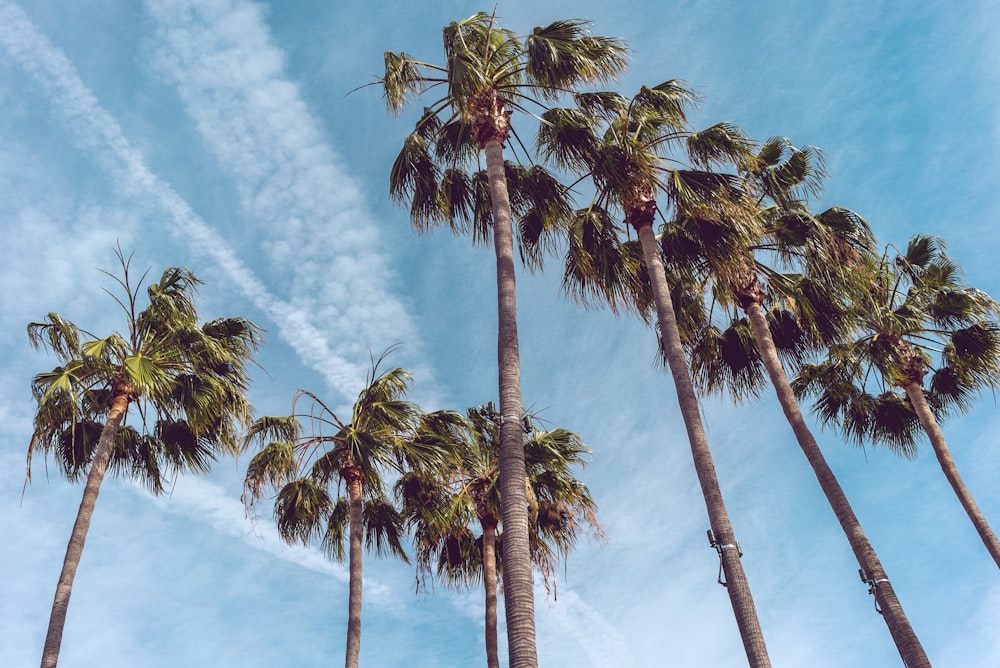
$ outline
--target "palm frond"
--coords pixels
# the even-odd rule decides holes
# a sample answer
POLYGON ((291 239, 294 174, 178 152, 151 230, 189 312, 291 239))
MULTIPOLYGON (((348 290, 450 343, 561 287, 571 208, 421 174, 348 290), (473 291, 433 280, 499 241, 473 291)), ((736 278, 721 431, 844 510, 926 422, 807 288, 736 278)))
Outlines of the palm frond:
POLYGON ((538 87, 536 91, 545 99, 553 99, 563 92, 583 84, 601 83, 613 80, 626 69, 627 46, 620 40, 590 34, 588 22, 572 20, 560 20, 543 27, 536 27, 525 41, 527 74, 538 87))

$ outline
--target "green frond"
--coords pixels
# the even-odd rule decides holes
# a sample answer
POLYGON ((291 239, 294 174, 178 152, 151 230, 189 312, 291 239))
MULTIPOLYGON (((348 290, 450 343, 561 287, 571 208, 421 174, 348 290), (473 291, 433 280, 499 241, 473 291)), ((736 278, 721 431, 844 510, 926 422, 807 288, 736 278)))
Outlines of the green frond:
POLYGON ((541 116, 536 143, 539 152, 544 160, 564 169, 588 172, 596 157, 598 140, 596 133, 597 126, 594 117, 586 111, 576 109, 554 108, 544 112, 541 116))
POLYGON ((774 167, 782 162, 793 148, 790 140, 785 137, 771 137, 761 145, 757 155, 757 161, 750 171, 756 172, 770 167, 774 167))
POLYGON ((201 330, 203 337, 199 342, 203 347, 200 352, 204 355, 203 362, 210 372, 219 377, 230 381, 245 389, 248 385, 247 366, 253 362, 253 357, 263 343, 263 330, 250 320, 240 317, 229 317, 216 319, 203 324, 201 330))
POLYGON ((170 373, 170 367, 174 362, 169 359, 164 359, 163 355, 148 356, 141 353, 124 358, 123 363, 123 370, 129 382, 140 395, 167 395, 173 388, 172 377, 170 373))
POLYGON ((931 322, 934 326, 943 329, 949 329, 967 326, 986 315, 979 302, 977 292, 966 290, 939 289, 934 291, 926 303, 924 307, 931 322))
POLYGON ((842 207, 832 207, 814 216, 815 220, 824 228, 831 231, 836 239, 842 240, 853 248, 868 254, 874 252, 876 240, 868 223, 861 215, 849 209, 842 207))
POLYGON ((724 330, 711 325, 697 332, 688 346, 692 381, 706 392, 713 395, 727 390, 733 401, 739 402, 749 398, 756 398, 765 387, 766 375, 748 321, 744 318, 732 320, 724 330))
MULTIPOLYGON (((965 412, 970 409, 978 395, 978 387, 976 381, 961 369, 951 364, 947 364, 933 371, 928 387, 927 396, 928 403, 936 413, 936 417, 939 421, 945 416, 955 411, 965 412)), ((992 382, 997 382, 993 377, 992 382)))
POLYGON ((155 426, 152 444, 156 446, 157 459, 163 461, 171 471, 201 474, 208 473, 216 459, 212 440, 206 439, 185 420, 159 420, 155 426))
POLYGON ((129 425, 120 428, 115 437, 115 442, 107 468, 107 474, 114 478, 128 478, 141 484, 151 494, 158 495, 164 491, 165 473, 162 469, 155 437, 142 433, 129 425))
POLYGON ((383 498, 369 500, 365 502, 363 511, 366 549, 373 552, 378 556, 394 556, 409 564, 409 559, 402 544, 402 538, 404 534, 403 519, 399 513, 387 499, 383 498))
POLYGON ((817 148, 808 146, 798 149, 785 137, 775 137, 765 142, 758 153, 757 159, 746 165, 746 175, 754 182, 761 195, 774 201, 783 206, 789 206, 809 195, 819 195, 826 175, 823 155, 817 148))
POLYGON ((100 365, 109 365, 122 362, 128 355, 128 344, 119 334, 113 334, 105 338, 86 341, 79 347, 83 356, 100 365))
POLYGON ((393 201, 398 204, 410 203, 410 214, 411 222, 418 231, 422 231, 441 221, 442 215, 439 204, 439 168, 430 155, 428 141, 415 133, 407 137, 390 171, 390 195, 393 201))
POLYGON ((609 122, 619 119, 626 114, 629 106, 629 100, 618 93, 606 91, 584 92, 574 94, 572 98, 578 109, 585 114, 595 119, 602 119, 609 122))
POLYGON ((468 122, 460 118, 456 118, 440 127, 433 139, 436 159, 439 164, 450 165, 467 165, 474 164, 480 152, 480 147, 468 122))
POLYGON ((334 503, 326 489, 307 477, 295 479, 283 485, 276 496, 274 515, 280 537, 289 544, 297 542, 308 543, 311 537, 320 532, 334 508, 334 503))
POLYGON ((661 186, 676 209, 679 216, 688 216, 697 218, 718 217, 735 230, 739 229, 735 223, 739 223, 742 216, 747 215, 741 208, 741 181, 737 175, 700 170, 682 169, 671 169, 662 175, 661 186))
POLYGON ((80 330, 76 325, 51 311, 46 317, 46 321, 29 323, 27 330, 30 343, 37 350, 46 347, 53 351, 60 360, 64 362, 80 357, 82 353, 81 349, 80 330))
POLYGON ((386 51, 384 55, 385 72, 379 82, 382 86, 384 100, 389 111, 396 116, 410 98, 417 97, 422 93, 427 81, 426 77, 422 74, 420 64, 404 52, 396 53, 386 51))
POLYGON ((35 375, 32 380, 32 391, 33 395, 40 406, 49 402, 56 396, 61 400, 67 397, 74 405, 78 400, 77 387, 87 374, 88 368, 81 362, 71 362, 68 366, 56 368, 49 372, 43 372, 35 375))
POLYGON ((869 413, 869 437, 874 444, 885 447, 895 454, 908 459, 914 458, 917 453, 917 436, 922 433, 920 422, 908 399, 897 392, 889 391, 878 396, 869 413))
POLYGON ((943 253, 945 249, 943 241, 938 237, 917 234, 913 236, 908 243, 905 254, 896 262, 920 269, 927 267, 943 253))
POLYGON ((732 124, 723 122, 716 124, 698 132, 689 133, 686 139, 687 152, 694 166, 705 169, 715 166, 733 165, 737 168, 743 168, 755 158, 754 154, 755 144, 743 132, 740 128, 732 124))
POLYGON ((465 233, 472 229, 478 214, 477 201, 477 188, 473 178, 462 169, 456 168, 449 168, 442 173, 439 190, 440 206, 454 233, 465 233))
POLYGON ((165 269, 159 281, 146 287, 147 305, 141 308, 139 291, 147 274, 134 281, 130 257, 117 248, 115 254, 121 266, 121 276, 105 272, 124 293, 108 292, 125 314, 127 338, 116 333, 97 338, 52 314, 45 322, 29 324, 29 336, 34 344, 50 346, 65 364, 49 372, 36 375, 31 388, 38 404, 28 463, 34 453, 51 454, 67 476, 75 481, 88 472, 101 427, 113 406, 113 399, 127 392, 127 403, 137 405, 135 426, 124 421, 111 436, 114 441, 108 472, 136 480, 155 494, 165 490, 176 474, 183 472, 206 473, 217 455, 239 451, 239 431, 253 413, 245 394, 250 381, 246 371, 260 342, 260 329, 244 318, 219 319, 199 328, 195 300, 200 281, 187 269, 177 267, 165 269))
POLYGON ((663 130, 680 130, 686 127, 688 110, 698 102, 698 97, 688 86, 686 82, 678 80, 669 80, 652 87, 643 85, 633 99, 630 108, 633 123, 649 123, 663 130))
POLYGON ((244 481, 244 487, 251 500, 261 498, 266 488, 278 490, 298 475, 298 468, 295 456, 294 442, 290 441, 272 441, 260 450, 250 461, 244 481))
POLYGON ((518 82, 518 71, 513 65, 520 57, 521 43, 511 32, 496 25, 493 16, 480 12, 464 20, 450 23, 443 31, 443 39, 446 61, 446 74, 449 100, 460 116, 467 116, 477 93, 495 87, 503 80, 512 84, 518 82))
POLYGON ((554 235, 568 228, 573 213, 569 193, 557 178, 539 164, 526 169, 512 165, 510 172, 516 172, 516 178, 507 178, 517 196, 510 197, 518 227, 518 247, 522 262, 529 268, 541 268, 544 257, 551 249, 554 235))
POLYGON ((946 351, 951 358, 950 362, 964 373, 975 376, 980 384, 996 386, 1000 369, 1000 326, 993 322, 984 322, 952 331, 950 335, 950 346, 946 351))
POLYGON ((151 283, 147 289, 149 303, 136 317, 129 327, 134 353, 141 351, 152 353, 170 342, 174 333, 188 326, 194 326, 197 322, 197 311, 194 301, 200 281, 189 270, 179 267, 165 269, 158 283, 151 283))
MULTIPOLYGON (((61 472, 70 482, 77 483, 85 480, 104 425, 93 421, 66 424, 62 425, 53 442, 49 441, 48 446, 55 450, 55 460, 61 472)), ((42 441, 34 442, 41 446, 42 441)), ((29 451, 29 466, 31 453, 29 451)))
POLYGON ((582 304, 589 307, 598 303, 607 304, 613 311, 639 309, 640 305, 650 300, 638 298, 648 287, 641 256, 624 250, 619 238, 621 227, 603 208, 592 207, 577 211, 570 224, 562 285, 564 291, 582 304))
POLYGON ((350 507, 349 500, 340 496, 330 511, 326 521, 326 527, 321 542, 321 547, 324 553, 329 558, 342 563, 347 557, 347 551, 345 547, 348 541, 350 507))
POLYGON ((543 27, 536 27, 525 41, 526 47, 527 74, 539 87, 537 91, 543 98, 552 99, 562 92, 580 85, 612 81, 627 68, 627 48, 624 42, 611 38, 591 35, 588 29, 589 22, 570 20, 560 20, 543 27))

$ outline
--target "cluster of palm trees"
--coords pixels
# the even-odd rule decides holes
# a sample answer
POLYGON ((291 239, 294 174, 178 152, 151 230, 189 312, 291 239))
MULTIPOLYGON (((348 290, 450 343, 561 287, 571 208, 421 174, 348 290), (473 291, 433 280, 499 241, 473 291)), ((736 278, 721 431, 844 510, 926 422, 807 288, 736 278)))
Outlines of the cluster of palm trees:
POLYGON ((444 28, 444 64, 425 63, 405 53, 387 53, 381 84, 388 109, 397 113, 408 100, 439 92, 406 138, 391 173, 391 194, 406 205, 418 230, 442 223, 481 242, 493 237, 497 261, 501 412, 500 477, 503 493, 504 559, 510 571, 506 600, 511 666, 536 667, 525 490, 524 455, 516 434, 520 405, 513 256, 513 221, 517 221, 520 258, 535 267, 553 239, 565 239, 564 287, 584 303, 599 302, 655 320, 664 358, 672 376, 737 622, 751 666, 771 665, 721 493, 699 413, 695 384, 705 391, 728 389, 736 399, 758 394, 767 379, 856 556, 860 569, 907 667, 930 665, 876 554, 803 417, 797 398, 815 392, 822 419, 840 423, 850 436, 908 447, 917 423, 927 431, 944 471, 995 559, 997 541, 956 472, 934 416, 965 407, 980 388, 995 386, 1000 376, 1000 306, 985 294, 965 286, 937 240, 917 236, 903 255, 878 257, 876 241, 863 217, 839 206, 814 214, 808 198, 820 192, 825 176, 820 152, 779 137, 758 144, 726 122, 696 132, 686 117, 696 96, 679 80, 643 87, 632 97, 580 89, 612 80, 626 64, 623 43, 590 34, 582 22, 558 21, 522 37, 501 27, 495 15, 479 13, 444 28), (515 111, 538 120, 532 152, 510 120, 515 111), (941 356, 929 387, 922 382, 933 363, 929 350, 941 356), (813 366, 804 363, 825 350, 829 361, 813 366), (521 163, 504 161, 503 149, 509 145, 521 163), (583 192, 588 200, 581 208, 570 196, 583 192), (789 382, 785 364, 803 375, 789 382))
MULTIPOLYGON (((207 473, 217 456, 237 454, 254 445, 259 449, 247 467, 243 497, 250 510, 263 495, 273 499, 278 534, 289 543, 317 541, 330 558, 349 563, 348 619, 345 666, 359 666, 361 632, 362 556, 365 549, 409 561, 403 542, 412 534, 420 572, 460 586, 483 581, 486 600, 486 643, 489 666, 499 666, 496 602, 503 562, 496 550, 502 534, 498 455, 500 417, 491 404, 468 410, 466 416, 449 410, 426 413, 404 399, 412 379, 404 368, 381 369, 389 351, 376 360, 346 423, 314 393, 301 390, 294 397, 290 415, 253 418, 247 397, 250 364, 261 341, 260 328, 243 318, 225 318, 199 324, 194 300, 198 279, 183 268, 171 268, 146 289, 148 304, 140 309, 140 289, 147 275, 135 278, 131 260, 118 248, 121 276, 109 273, 123 294, 110 293, 125 314, 126 333, 99 338, 52 313, 27 328, 32 344, 53 350, 61 365, 34 377, 32 388, 38 405, 28 456, 28 475, 33 455, 52 456, 69 480, 87 482, 56 590, 41 666, 56 666, 72 587, 102 480, 107 472, 141 481, 154 495, 164 491, 178 472, 207 473), (135 404, 138 424, 127 423, 129 408, 135 404), (384 481, 387 473, 397 478, 390 494, 384 481)), ((525 453, 531 560, 548 584, 585 525, 601 535, 592 494, 574 475, 590 452, 577 435, 563 429, 544 430, 528 415, 521 422, 522 447, 525 453)))
POLYGON ((129 333, 97 339, 55 315, 29 326, 31 341, 54 350, 62 365, 33 381, 38 407, 29 453, 53 454, 69 478, 88 480, 57 591, 42 666, 55 666, 72 581, 102 477, 107 470, 137 476, 155 493, 175 471, 205 471, 214 456, 257 446, 244 480, 247 505, 272 497, 278 530, 286 542, 318 542, 331 558, 348 559, 350 574, 346 666, 359 665, 363 549, 408 559, 403 542, 412 537, 418 573, 458 586, 484 584, 487 663, 498 667, 498 581, 502 578, 510 666, 537 668, 532 576, 539 572, 547 585, 585 527, 600 535, 594 499, 575 473, 589 451, 578 436, 562 429, 544 430, 522 408, 517 328, 514 248, 526 266, 540 267, 548 251, 563 250, 563 289, 580 302, 635 314, 654 324, 664 361, 673 380, 725 582, 750 666, 771 664, 705 433, 697 393, 727 391, 736 401, 760 395, 768 381, 846 537, 905 666, 931 665, 870 542, 811 432, 798 401, 810 398, 821 421, 838 426, 849 441, 879 443, 912 456, 919 430, 927 433, 942 469, 999 567, 1000 544, 958 474, 937 421, 968 406, 981 389, 995 387, 1000 376, 1000 304, 967 285, 939 239, 916 235, 904 251, 880 247, 863 217, 845 208, 809 209, 825 178, 821 153, 780 137, 757 143, 728 122, 695 130, 688 117, 697 97, 677 79, 642 88, 632 97, 589 89, 612 81, 627 66, 624 42, 590 34, 586 22, 561 20, 522 36, 504 28, 493 14, 479 13, 445 27, 443 65, 388 51, 379 85, 390 110, 399 113, 409 100, 441 93, 424 107, 390 171, 390 196, 407 207, 418 231, 441 225, 495 247, 497 266, 499 405, 426 413, 405 399, 411 378, 403 368, 385 370, 380 356, 345 421, 314 393, 297 392, 290 415, 252 420, 245 393, 260 329, 240 317, 198 324, 191 297, 198 281, 184 269, 170 269, 148 290, 149 306, 140 313, 129 259, 118 250, 129 333), (122 421, 133 403, 144 419, 141 430, 122 421), (530 118, 538 122, 532 139, 524 133, 530 118))
MULTIPOLYGON (((345 423, 316 395, 303 391, 297 393, 290 416, 261 417, 248 430, 248 442, 261 445, 247 468, 244 499, 251 506, 263 496, 274 497, 274 514, 280 536, 289 543, 317 540, 330 557, 343 561, 348 543, 349 591, 346 667, 357 668, 360 658, 363 548, 410 562, 402 543, 412 534, 419 572, 462 587, 482 580, 485 591, 485 641, 489 667, 499 668, 497 620, 498 575, 504 562, 495 550, 501 539, 502 495, 499 488, 498 446, 500 417, 492 405, 468 409, 465 416, 453 411, 424 412, 404 398, 412 377, 401 367, 380 371, 385 354, 373 363, 368 381, 352 406, 351 420, 345 423), (386 493, 385 474, 397 477, 391 496, 386 493), (330 494, 346 486, 347 497, 330 494), (300 400, 308 403, 308 409, 298 408, 300 400)), ((532 417, 524 417, 520 434, 526 465, 526 495, 529 514, 530 558, 548 582, 559 560, 567 556, 583 524, 600 531, 595 515, 596 505, 587 487, 575 477, 574 467, 584 465, 589 450, 577 435, 563 429, 540 430, 532 417)))

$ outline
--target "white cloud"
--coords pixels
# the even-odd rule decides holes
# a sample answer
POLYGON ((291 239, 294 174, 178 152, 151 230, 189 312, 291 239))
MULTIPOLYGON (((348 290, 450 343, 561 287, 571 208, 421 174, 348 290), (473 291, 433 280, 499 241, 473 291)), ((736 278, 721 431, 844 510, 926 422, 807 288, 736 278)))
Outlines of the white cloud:
POLYGON ((80 79, 74 67, 61 51, 40 34, 17 6, 0 0, 0 46, 40 84, 64 121, 78 146, 92 152, 93 156, 117 181, 126 194, 149 201, 169 213, 176 233, 195 250, 216 262, 245 295, 276 324, 281 335, 294 349, 303 363, 321 373, 331 388, 352 397, 364 377, 364 367, 353 362, 335 349, 331 341, 336 341, 328 327, 319 328, 312 317, 314 303, 287 302, 272 294, 259 278, 232 250, 225 240, 205 223, 173 189, 149 170, 140 154, 131 144, 114 118, 104 109, 80 79))
POLYGON ((418 343, 411 320, 399 299, 386 288, 397 279, 384 252, 385 240, 364 203, 358 184, 326 142, 320 126, 301 98, 298 87, 283 74, 284 54, 272 44, 260 6, 238 0, 189 1, 185 0, 149 0, 145 6, 157 22, 154 64, 176 86, 185 108, 206 145, 233 180, 245 215, 269 256, 272 275, 291 278, 292 303, 300 313, 307 313, 346 359, 362 359, 397 342, 418 343))

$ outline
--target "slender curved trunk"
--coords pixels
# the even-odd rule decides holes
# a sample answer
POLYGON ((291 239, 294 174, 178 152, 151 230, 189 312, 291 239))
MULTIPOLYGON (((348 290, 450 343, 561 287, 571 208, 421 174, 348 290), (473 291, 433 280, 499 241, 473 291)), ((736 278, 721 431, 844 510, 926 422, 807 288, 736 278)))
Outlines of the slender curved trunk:
POLYGON ((996 563, 1000 568, 1000 542, 965 485, 951 456, 948 446, 928 404, 919 383, 909 383, 904 388, 923 428, 929 438, 939 463, 945 476, 973 524, 985 546, 996 563))
POLYGON ((636 227, 652 286, 665 354, 673 378, 697 473, 706 505, 712 530, 721 549, 721 558, 727 588, 750 667, 768 667, 770 663, 752 596, 740 559, 740 555, 721 492, 700 415, 698 401, 691 382, 659 249, 650 222, 636 227))
POLYGON ((358 668, 359 663, 361 636, 362 582, 362 556, 363 512, 362 482, 359 473, 353 472, 348 479, 349 519, 349 604, 345 664, 345 668, 358 668))
POLYGON ((83 496, 71 534, 56 590, 41 661, 41 668, 53 668, 57 665, 65 622, 75 574, 80 561, 99 491, 114 448, 114 442, 128 407, 131 388, 116 385, 108 417, 98 441, 84 490, 83 496))
POLYGON ((904 663, 908 668, 925 668, 931 665, 907 618, 881 563, 866 536, 847 498, 824 457, 805 421, 783 369, 767 323, 765 313, 759 302, 753 301, 743 306, 748 316, 761 357, 788 422, 844 532, 869 585, 904 663))
POLYGON ((497 265, 499 394, 501 418, 499 463, 504 535, 502 546, 504 569, 505 607, 510 664, 510 668, 537 668, 532 572, 529 543, 527 501, 525 490, 526 475, 523 445, 519 356, 516 314, 516 290, 513 251, 513 236, 511 214, 500 138, 491 138, 484 145, 493 216, 493 232, 497 265))
POLYGON ((482 551, 483 567, 483 575, 485 591, 485 640, 488 668, 499 668, 497 617, 497 579, 495 546, 496 538, 496 523, 485 520, 480 520, 483 531, 483 547, 482 551))

